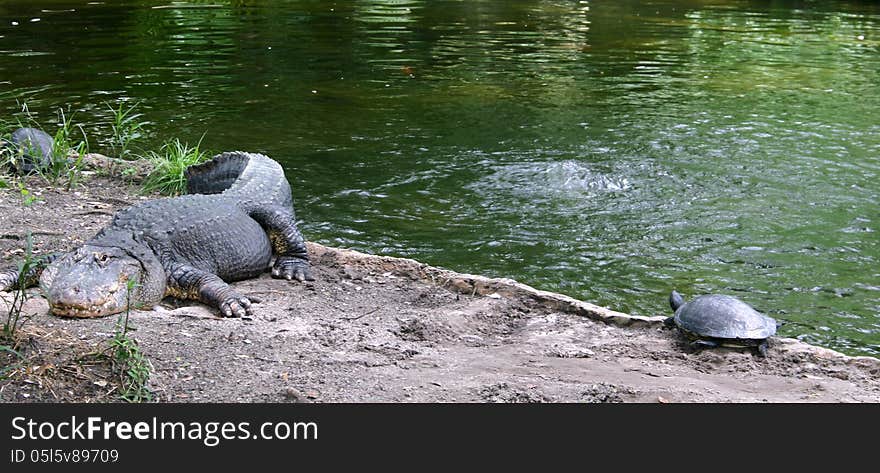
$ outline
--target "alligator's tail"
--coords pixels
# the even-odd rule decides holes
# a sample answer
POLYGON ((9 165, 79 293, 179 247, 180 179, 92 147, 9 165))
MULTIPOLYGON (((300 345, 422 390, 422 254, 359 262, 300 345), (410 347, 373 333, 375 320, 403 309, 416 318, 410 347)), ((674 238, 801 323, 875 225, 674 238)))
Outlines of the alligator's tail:
POLYGON ((190 166, 185 173, 189 194, 224 194, 232 196, 247 207, 269 204, 292 206, 291 191, 282 167, 277 162, 262 154, 235 151, 218 154, 203 164, 190 166))
POLYGON ((204 163, 188 167, 185 172, 187 182, 188 194, 217 194, 229 189, 241 175, 250 160, 250 156, 245 153, 229 152, 220 154, 204 163))

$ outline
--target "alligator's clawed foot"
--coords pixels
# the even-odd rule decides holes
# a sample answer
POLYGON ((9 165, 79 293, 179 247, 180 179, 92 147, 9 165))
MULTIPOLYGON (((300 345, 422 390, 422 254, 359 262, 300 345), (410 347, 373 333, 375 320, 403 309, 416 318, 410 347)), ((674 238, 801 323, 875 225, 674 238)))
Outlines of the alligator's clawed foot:
POLYGON ((279 257, 276 261, 272 270, 272 277, 282 279, 292 280, 295 279, 300 282, 307 281, 313 281, 315 280, 311 273, 309 262, 303 259, 294 257, 279 257))
POLYGON ((246 296, 232 296, 220 303, 219 307, 221 314, 225 317, 236 317, 240 318, 250 316, 252 303, 246 296))

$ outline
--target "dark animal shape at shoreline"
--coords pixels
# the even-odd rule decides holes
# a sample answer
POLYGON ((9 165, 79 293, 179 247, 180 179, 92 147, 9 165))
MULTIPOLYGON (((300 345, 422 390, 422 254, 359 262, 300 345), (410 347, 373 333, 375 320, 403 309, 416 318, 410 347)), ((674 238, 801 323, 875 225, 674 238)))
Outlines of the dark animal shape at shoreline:
POLYGON ((693 346, 716 347, 721 346, 743 348, 748 347, 756 349, 761 356, 766 356, 768 338, 775 335, 779 322, 756 311, 749 305, 731 296, 713 294, 700 296, 687 303, 678 292, 672 291, 669 299, 670 305, 676 313, 666 321, 667 325, 675 326, 691 340, 693 346))
MULTIPOLYGON (((166 296, 197 300, 216 308, 225 316, 245 316, 250 312, 251 301, 226 283, 256 277, 269 268, 273 257, 272 277, 313 281, 305 241, 296 226, 290 187, 279 164, 265 155, 241 152, 228 152, 215 156, 211 161, 188 168, 186 173, 189 189, 196 194, 147 201, 119 211, 110 224, 79 248, 66 254, 44 258, 36 269, 23 276, 25 286, 39 284, 48 300, 52 314, 70 317, 96 317, 122 312, 130 305, 134 308, 150 308, 166 296), (129 294, 129 281, 136 281, 129 294)), ((9 270, 0 274, 0 291, 18 287, 19 270, 9 270)))
POLYGON ((12 162, 16 172, 26 174, 36 170, 45 169, 51 166, 53 162, 53 157, 54 141, 51 136, 39 129, 31 128, 18 128, 13 132, 9 141, 6 145, 7 151, 13 154, 13 158, 12 162))

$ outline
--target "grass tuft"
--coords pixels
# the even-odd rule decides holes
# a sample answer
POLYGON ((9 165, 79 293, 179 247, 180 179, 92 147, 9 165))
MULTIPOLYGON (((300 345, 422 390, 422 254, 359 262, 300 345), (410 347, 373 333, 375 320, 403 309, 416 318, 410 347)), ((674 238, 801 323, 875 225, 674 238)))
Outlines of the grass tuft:
POLYGON ((190 166, 204 162, 208 157, 206 153, 200 149, 202 139, 192 147, 178 139, 174 139, 165 143, 158 152, 150 152, 145 156, 153 166, 153 171, 147 176, 142 185, 143 191, 147 193, 157 191, 164 195, 174 196, 186 193, 186 185, 185 170, 190 166))
POLYGON ((140 350, 137 341, 128 335, 131 328, 128 324, 131 306, 131 293, 136 286, 136 280, 129 280, 127 284, 127 300, 126 311, 120 315, 116 325, 116 332, 110 342, 110 346, 113 352, 112 356, 113 372, 118 377, 121 388, 121 398, 129 402, 142 402, 152 400, 152 394, 146 385, 151 373, 151 366, 148 359, 140 350))
POLYGON ((73 120, 75 113, 65 114, 63 109, 59 109, 58 113, 59 121, 59 128, 53 138, 52 162, 48 168, 38 170, 41 176, 51 183, 55 183, 63 177, 67 179, 66 186, 68 190, 76 186, 82 177, 82 157, 89 152, 89 146, 87 136, 81 125, 74 125, 73 120), (74 139, 74 129, 78 129, 81 139, 74 139))
POLYGON ((143 137, 143 132, 148 122, 139 120, 143 115, 139 113, 135 113, 135 109, 141 104, 138 102, 126 108, 124 103, 121 103, 115 108, 107 102, 106 105, 113 114, 111 125, 112 134, 110 144, 111 155, 118 158, 125 159, 129 159, 133 157, 130 147, 132 143, 143 137))
POLYGON ((8 285, 13 291, 13 296, 12 301, 9 305, 6 318, 3 324, 2 331, 0 335, 4 341, 14 344, 16 332, 23 324, 28 319, 22 316, 22 309, 28 297, 26 290, 28 283, 28 279, 38 264, 37 260, 33 255, 33 239, 31 234, 28 230, 26 237, 25 259, 20 263, 17 269, 17 278, 8 272, 3 274, 4 280, 4 285, 8 285))

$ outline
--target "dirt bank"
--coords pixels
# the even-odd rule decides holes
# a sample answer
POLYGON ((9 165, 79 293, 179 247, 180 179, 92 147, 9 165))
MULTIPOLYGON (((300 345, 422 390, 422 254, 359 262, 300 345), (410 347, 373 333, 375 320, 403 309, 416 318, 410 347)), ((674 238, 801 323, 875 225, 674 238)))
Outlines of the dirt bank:
MULTIPOLYGON (((459 274, 404 259, 375 256, 309 244, 317 281, 300 285, 264 277, 234 284, 241 292, 261 299, 251 319, 225 319, 201 304, 168 300, 155 310, 132 312, 133 336, 153 366, 149 386, 158 401, 227 401, 330 402, 343 401, 589 402, 880 401, 880 359, 847 356, 790 339, 772 339, 769 356, 764 360, 746 352, 723 350, 691 351, 677 332, 662 328, 661 317, 632 317, 506 280, 459 274)), ((102 353, 115 329, 116 318, 69 320, 48 315, 46 303, 34 288, 23 313, 33 314, 21 330, 15 354, 0 352, 0 402, 118 400, 118 386, 102 353)), ((115 211, 141 199, 134 188, 94 174, 72 193, 30 179, 28 188, 39 200, 25 206, 18 188, 0 190, 0 251, 5 264, 20 260, 26 231, 33 232, 36 251, 47 252, 72 248, 108 222, 115 211)), ((5 319, 6 309, 0 303, 0 318, 5 319)))

